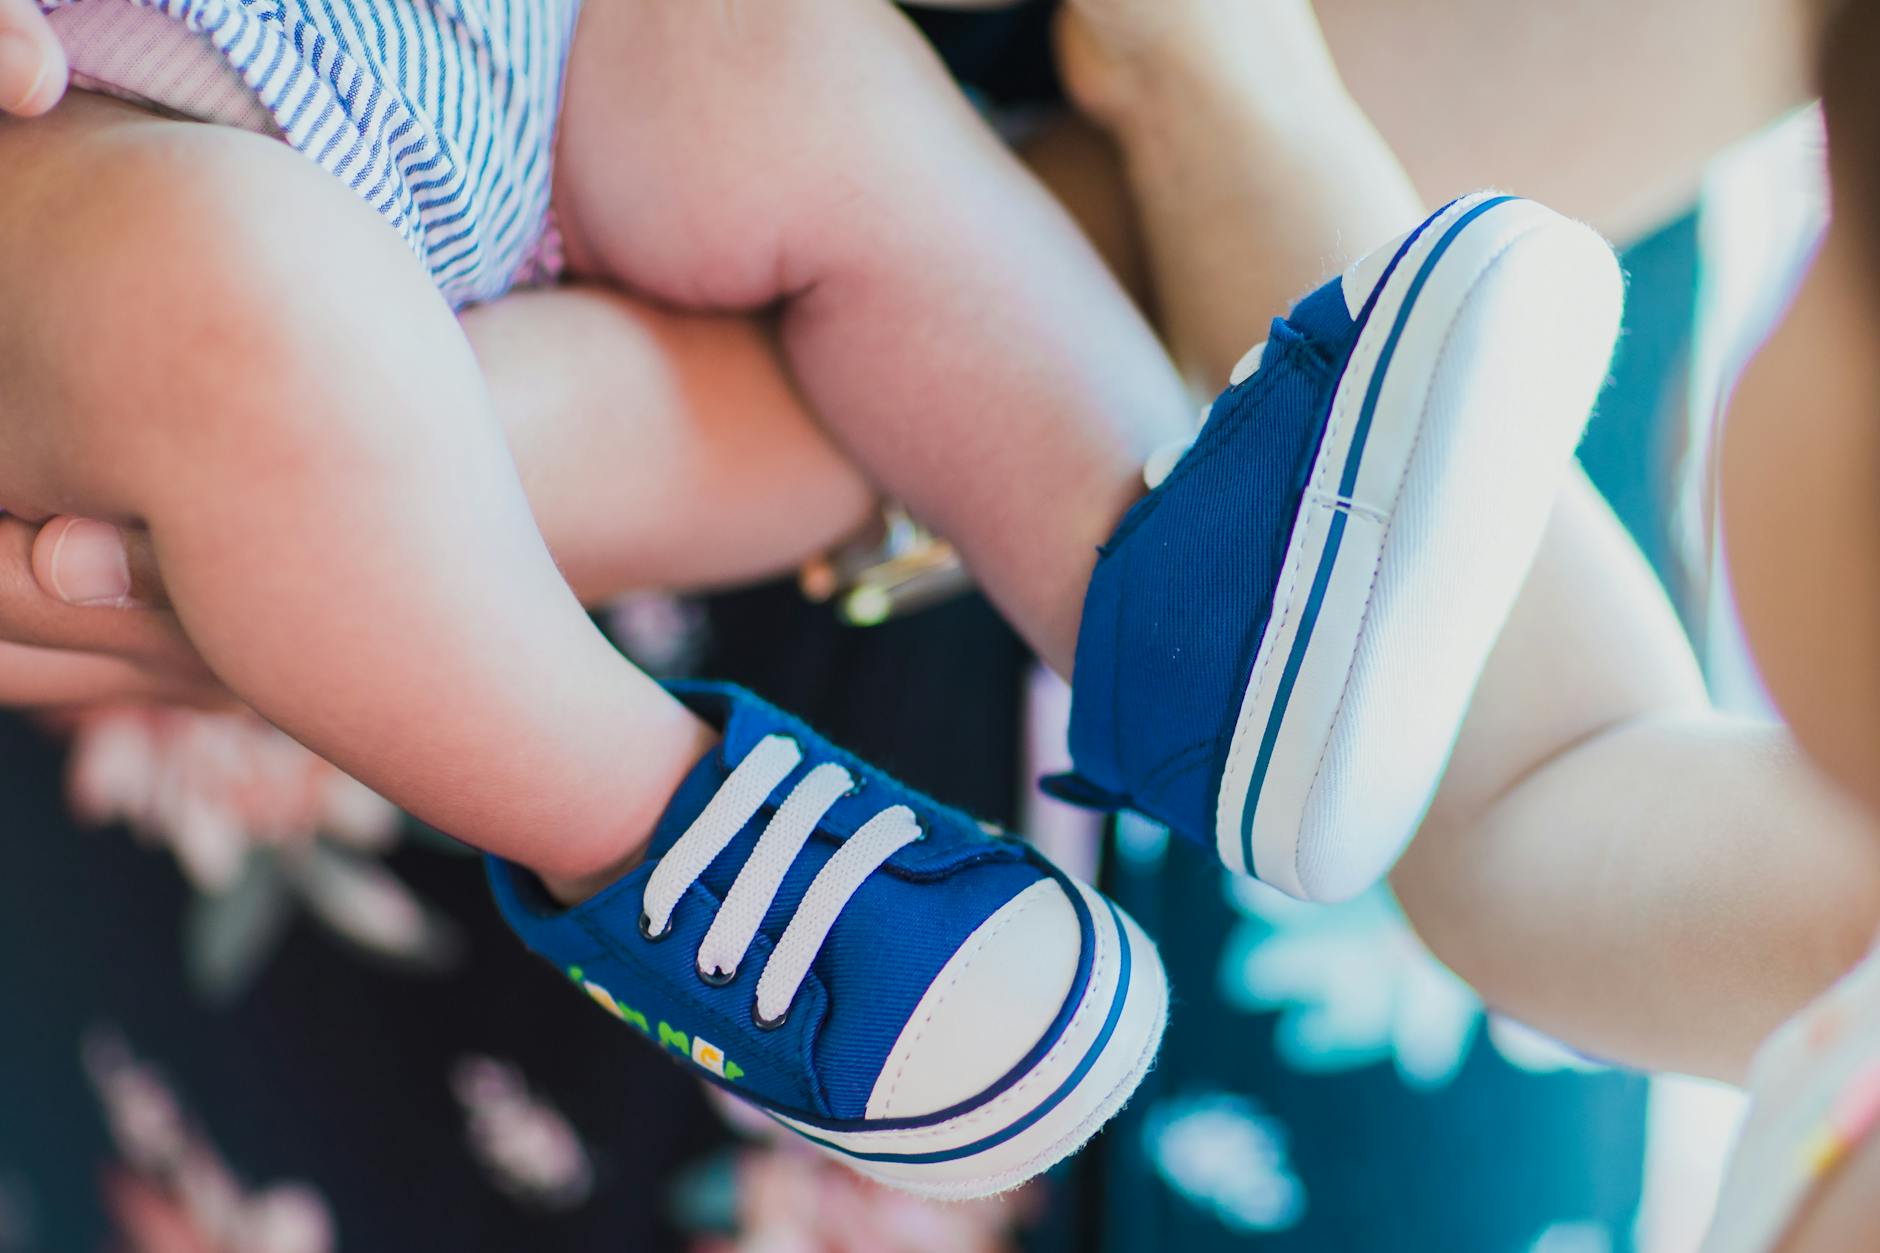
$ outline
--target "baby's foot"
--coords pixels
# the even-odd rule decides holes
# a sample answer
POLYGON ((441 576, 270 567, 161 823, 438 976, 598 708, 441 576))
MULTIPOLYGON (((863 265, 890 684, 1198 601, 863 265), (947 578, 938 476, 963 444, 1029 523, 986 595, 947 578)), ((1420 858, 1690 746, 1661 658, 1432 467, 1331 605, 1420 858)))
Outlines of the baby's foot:
POLYGON ((1166 979, 1154 947, 1114 904, 1060 872, 1027 844, 1001 836, 901 785, 740 689, 681 684, 674 692, 724 733, 720 747, 700 762, 674 797, 641 865, 577 909, 561 911, 526 871, 492 859, 491 878, 504 917, 529 946, 647 1040, 858 1171, 921 1195, 960 1198, 1011 1189, 1069 1155, 1115 1113, 1140 1082, 1158 1046, 1166 1013, 1166 979))
POLYGON ((1051 782, 1061 796, 1099 807, 1136 809, 1215 849, 1223 863, 1303 898, 1344 899, 1375 883, 1410 839, 1431 799, 1478 677, 1524 579, 1591 406, 1606 374, 1623 303, 1620 271, 1598 235, 1532 202, 1484 193, 1460 200, 1302 301, 1243 362, 1192 445, 1151 468, 1153 490, 1126 517, 1102 552, 1086 598, 1074 672, 1071 744, 1077 774, 1051 782))

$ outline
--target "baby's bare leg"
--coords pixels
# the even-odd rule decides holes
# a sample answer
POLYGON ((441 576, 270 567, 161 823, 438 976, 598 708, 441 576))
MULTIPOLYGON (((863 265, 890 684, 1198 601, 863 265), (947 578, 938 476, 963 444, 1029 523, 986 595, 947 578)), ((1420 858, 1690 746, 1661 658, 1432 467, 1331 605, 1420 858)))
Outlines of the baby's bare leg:
POLYGON ((808 415, 779 359, 774 337, 761 321, 743 317, 676 313, 604 288, 564 287, 520 292, 466 311, 461 317, 540 529, 560 569, 584 603, 596 604, 631 589, 697 590, 775 577, 857 535, 877 513, 873 489, 808 415))
MULTIPOLYGON (((677 313, 609 289, 566 286, 524 292, 466 311, 460 318, 544 538, 563 574, 584 604, 598 605, 635 588, 694 590, 783 575, 861 533, 880 517, 874 491, 808 415, 780 360, 774 337, 762 319, 677 313)), ((120 608, 123 593, 72 589, 79 603, 59 599, 83 552, 66 543, 63 522, 35 530, 32 519, 0 519, 0 617, 11 646, 0 647, 0 704, 88 703, 107 698, 228 704, 231 696, 205 671, 174 620, 144 531, 122 533, 135 609, 120 608)))
POLYGON ((721 5, 620 3, 590 7, 576 36, 559 154, 557 197, 576 267, 687 306, 752 309, 782 300, 781 340, 812 408, 875 481, 960 545, 981 584, 1048 661, 1067 672, 1094 552, 1141 489, 1140 468, 1149 450, 1189 429, 1181 385, 1153 336, 1068 219, 979 122, 903 17, 879 0, 739 0, 721 5))
MULTIPOLYGON (((1880 849, 1869 826, 1822 785, 1781 729, 1739 723, 1710 712, 1690 646, 1643 560, 1582 479, 1566 492, 1521 598, 1484 673, 1434 807, 1393 878, 1408 914, 1437 954, 1499 1008, 1596 1054, 1630 1063, 1738 1079, 1762 1039, 1867 951, 1880 910, 1880 849)), ((1263 89, 1280 36, 1316 38, 1311 7, 1300 1, 1251 8, 1225 0, 1115 0, 1196 37, 1142 53, 1107 112, 1151 237, 1148 250, 1168 304, 1179 300, 1178 351, 1223 378, 1250 327, 1424 209, 1394 158, 1332 77, 1273 96, 1263 89), (1244 222, 1290 194, 1292 230, 1256 236, 1244 222), (1271 28, 1265 40, 1222 39, 1221 15, 1271 28), (1316 130, 1298 123, 1305 99, 1316 130)))
POLYGON ((310 746, 429 822, 565 881, 603 873, 642 837, 710 736, 675 702, 623 661, 586 619, 539 538, 467 342, 417 263, 359 200, 283 146, 230 130, 160 122, 98 100, 74 99, 45 121, 0 129, 1 309, 34 309, 0 333, 0 502, 29 513, 78 512, 148 526, 180 620, 215 672, 243 698, 310 746))

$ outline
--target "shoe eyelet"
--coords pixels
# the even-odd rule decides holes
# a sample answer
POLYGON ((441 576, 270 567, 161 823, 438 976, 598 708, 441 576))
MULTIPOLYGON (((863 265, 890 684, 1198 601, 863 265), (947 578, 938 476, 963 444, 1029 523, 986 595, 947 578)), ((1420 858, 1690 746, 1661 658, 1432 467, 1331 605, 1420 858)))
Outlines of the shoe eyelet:
POLYGON ((727 986, 735 980, 737 974, 735 970, 729 971, 709 970, 695 964, 695 971, 702 982, 713 988, 721 988, 727 986))
POLYGON ((848 788, 842 795, 841 799, 852 798, 859 795, 865 790, 867 783, 865 776, 859 775, 852 771, 846 771, 850 779, 850 784, 848 788))
POLYGON ((669 938, 673 931, 670 919, 667 926, 663 931, 653 932, 650 916, 643 910, 639 916, 638 929, 641 937, 649 943, 657 943, 669 938))
POLYGON ((773 1020, 763 1017, 754 1000, 751 1014, 753 1023, 759 1030, 768 1032, 777 1030, 784 1026, 789 1018, 790 1011, 787 1007, 783 1013, 773 1020))

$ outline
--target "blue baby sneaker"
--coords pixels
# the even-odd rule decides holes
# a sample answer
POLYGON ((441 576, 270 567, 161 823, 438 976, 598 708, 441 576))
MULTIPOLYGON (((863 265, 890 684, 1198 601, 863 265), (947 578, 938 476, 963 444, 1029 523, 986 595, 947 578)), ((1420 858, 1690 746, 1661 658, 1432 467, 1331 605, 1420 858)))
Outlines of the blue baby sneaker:
POLYGON ((1153 944, 1113 903, 1062 873, 1027 844, 989 831, 830 745, 800 723, 736 687, 687 683, 672 690, 724 733, 720 747, 693 768, 658 825, 643 864, 584 904, 562 911, 529 872, 492 858, 489 873, 502 915, 525 943, 646 1041, 866 1175, 917 1194, 946 1198, 979 1196, 1015 1187, 1073 1152, 1121 1107, 1143 1078, 1159 1044, 1167 1009, 1166 977, 1153 944))
POLYGON ((1086 597, 1075 664, 1070 738, 1075 773, 1046 783, 1060 797, 1100 808, 1132 808, 1215 850, 1225 864, 1299 897, 1332 901, 1358 894, 1385 874, 1419 825, 1443 770, 1474 687, 1532 561, 1585 422, 1609 367, 1624 295, 1613 253, 1595 233, 1527 200, 1482 193, 1459 200, 1303 300, 1240 365, 1187 450, 1151 462, 1149 491, 1102 550, 1086 597))

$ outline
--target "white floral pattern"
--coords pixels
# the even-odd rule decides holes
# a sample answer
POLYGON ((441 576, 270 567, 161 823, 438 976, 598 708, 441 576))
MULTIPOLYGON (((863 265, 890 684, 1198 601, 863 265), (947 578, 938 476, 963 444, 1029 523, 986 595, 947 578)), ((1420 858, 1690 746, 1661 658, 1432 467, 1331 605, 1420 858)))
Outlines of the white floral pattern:
POLYGON ((1489 1013, 1465 983, 1439 963, 1420 942, 1385 887, 1342 906, 1319 906, 1296 901, 1255 881, 1233 875, 1226 880, 1226 894, 1240 917, 1224 945, 1218 986, 1225 1003, 1244 1011, 1278 1013, 1274 1047, 1288 1067, 1306 1073, 1337 1072, 1389 1061, 1408 1085, 1425 1089, 1445 1086, 1457 1077, 1486 1019, 1488 1041, 1507 1062, 1532 1073, 1589 1067, 1587 1062, 1530 1029, 1489 1013))
POLYGON ((1306 1212, 1306 1189, 1291 1167, 1286 1130, 1248 1097, 1226 1092, 1213 1092, 1161 1101, 1149 1110, 1143 1129, 1145 1151, 1157 1172, 1176 1194, 1215 1216, 1228 1229, 1243 1234, 1274 1233, 1297 1226, 1306 1212))
POLYGON ((1613 1253, 1615 1246, 1611 1232, 1604 1224, 1597 1222, 1569 1222, 1555 1224, 1547 1228, 1527 1249, 1525 1253, 1613 1253))
POLYGON ((138 1058, 115 1029, 99 1028, 82 1042, 82 1059, 121 1161, 106 1178, 106 1205, 125 1247, 133 1253, 188 1249, 193 1253, 335 1253, 338 1241, 332 1212, 319 1192, 303 1182, 288 1181, 256 1190, 240 1179, 158 1070, 138 1058))
POLYGON ((366 853, 385 853, 397 839, 399 814, 390 804, 250 712, 204 712, 150 705, 93 709, 66 719, 71 732, 67 791, 75 816, 96 825, 122 821, 144 840, 169 848, 195 889, 208 895, 228 891, 239 880, 246 860, 256 849, 300 849, 325 838, 366 853))
POLYGON ((71 737, 66 788, 73 815, 90 824, 122 823, 142 840, 170 850, 195 894, 186 923, 184 950, 192 985, 207 1001, 230 1001, 250 987, 299 913, 366 953, 416 971, 437 972, 453 964, 461 945, 455 927, 408 888, 381 860, 397 843, 402 819, 395 807, 248 711, 206 712, 176 708, 126 706, 92 710, 55 720, 71 737))
POLYGON ((594 1189, 594 1173, 589 1151, 565 1115, 533 1090, 518 1067, 487 1056, 471 1055, 461 1058, 452 1069, 451 1088, 465 1111, 467 1133, 473 1155, 500 1191, 531 1206, 551 1212, 569 1212, 586 1203, 594 1189))

